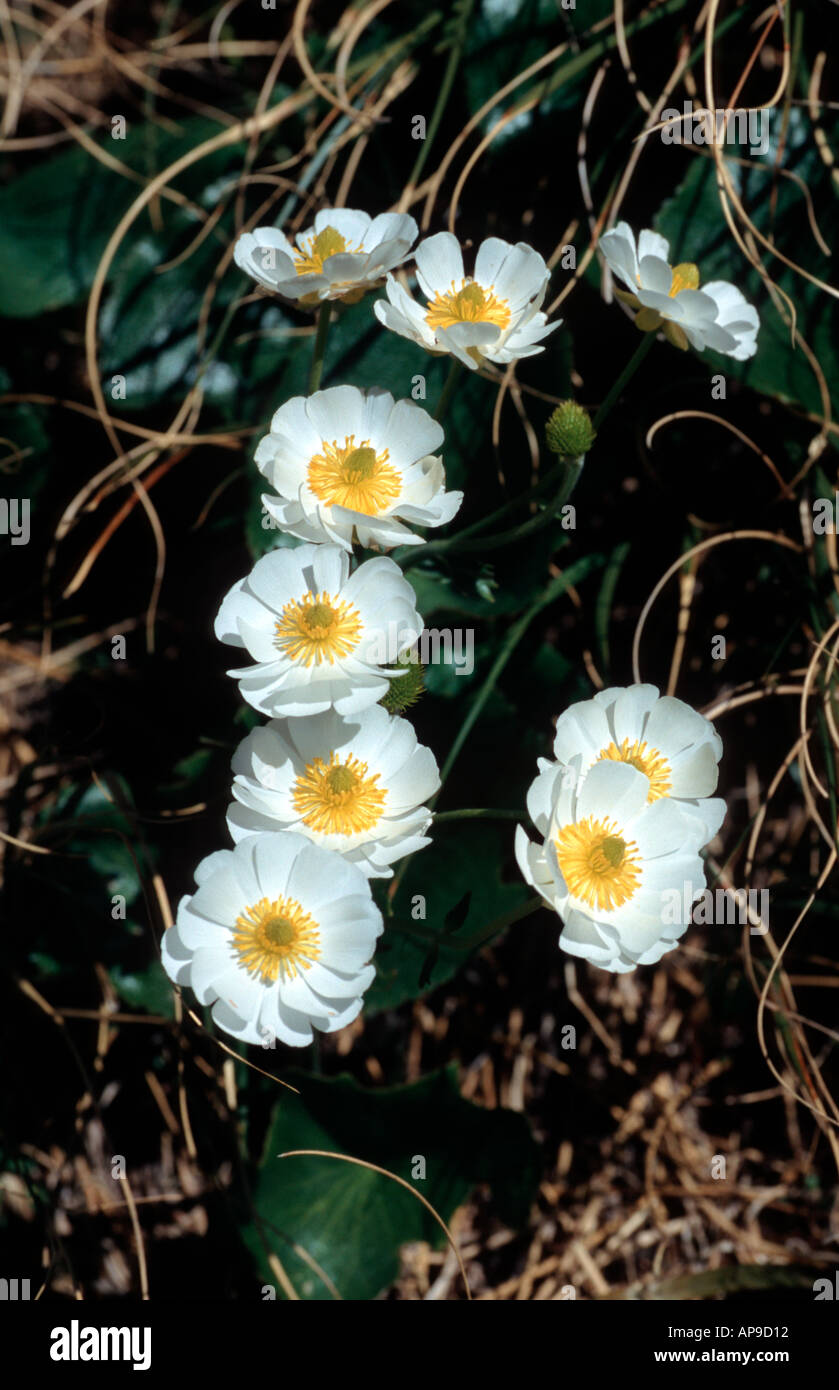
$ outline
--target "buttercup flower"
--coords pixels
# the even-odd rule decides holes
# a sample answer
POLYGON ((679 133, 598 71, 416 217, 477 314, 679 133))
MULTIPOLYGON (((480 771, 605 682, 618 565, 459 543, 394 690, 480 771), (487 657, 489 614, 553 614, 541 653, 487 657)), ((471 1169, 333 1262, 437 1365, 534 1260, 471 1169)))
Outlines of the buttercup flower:
POLYGON ((647 332, 661 328, 673 345, 686 349, 689 344, 698 352, 710 348, 738 360, 750 358, 757 350, 758 314, 734 285, 724 281, 712 281, 700 288, 699 269, 690 262, 671 267, 668 262, 669 244, 663 236, 649 230, 640 232, 636 249, 635 236, 627 223, 622 222, 599 239, 599 245, 612 271, 629 288, 629 293, 617 291, 618 296, 638 310, 636 325, 647 332))
POLYGON ((543 351, 540 341, 560 326, 561 320, 547 326, 546 315, 540 311, 551 275, 542 256, 523 241, 514 245, 494 237, 484 240, 477 251, 474 278, 465 276, 461 249, 455 236, 444 232, 423 240, 416 249, 417 280, 429 303, 422 307, 390 274, 386 282, 387 299, 374 303, 375 314, 386 327, 436 353, 450 353, 470 369, 476 369, 484 358, 502 364, 543 351))
POLYGON ((255 455, 256 464, 280 496, 263 495, 266 511, 288 532, 309 541, 333 541, 351 550, 354 534, 362 546, 388 548, 398 544, 422 541, 404 522, 422 526, 439 526, 451 520, 462 503, 463 492, 444 492, 445 476, 441 459, 433 455, 444 439, 443 429, 425 410, 407 400, 395 402, 390 393, 378 387, 365 392, 351 386, 339 386, 290 399, 272 417, 270 433, 260 440, 255 455))
POLYGON ((422 803, 439 789, 439 772, 432 751, 418 743, 412 724, 376 705, 349 720, 332 711, 292 722, 274 721, 252 731, 240 745, 233 759, 235 800, 228 810, 228 826, 234 841, 258 831, 291 829, 356 863, 368 877, 392 877, 392 862, 429 844, 425 833, 431 822, 431 812, 422 803))
POLYGON ((703 823, 675 800, 665 797, 649 802, 649 778, 629 763, 606 760, 596 763, 579 786, 563 775, 564 769, 557 763, 551 776, 540 775, 531 786, 527 800, 528 810, 545 842, 535 845, 519 825, 514 848, 523 877, 560 916, 564 925, 558 943, 571 954, 585 958, 601 968, 621 974, 657 961, 674 946, 687 928, 692 900, 705 888, 704 868, 698 852, 704 837, 703 823))
MULTIPOLYGON (((717 833, 725 813, 725 801, 710 795, 716 790, 722 743, 712 724, 680 699, 668 696, 662 698, 654 685, 640 684, 626 688, 614 687, 598 692, 592 699, 571 705, 557 720, 554 756, 572 774, 582 779, 594 765, 602 761, 623 762, 635 767, 649 778, 648 802, 653 802, 664 796, 679 800, 686 812, 699 817, 704 828, 703 845, 717 833)), ((539 760, 545 777, 553 777, 555 765, 539 760)))
POLYGON ((363 211, 346 209, 324 209, 316 214, 313 225, 297 235, 295 245, 277 227, 262 227, 238 237, 234 250, 234 259, 238 266, 267 289, 307 305, 315 305, 325 300, 340 299, 348 303, 357 301, 387 273, 405 260, 418 234, 416 221, 407 214, 386 213, 373 218, 363 211))
POLYGON ((219 1028, 248 1043, 264 1043, 275 1038, 294 1047, 312 1042, 312 1028, 331 1033, 351 1022, 362 1009, 362 996, 376 974, 369 962, 382 929, 382 916, 372 900, 369 883, 358 867, 298 834, 286 832, 249 836, 230 850, 217 851, 203 860, 196 870, 197 892, 180 900, 176 922, 163 935, 161 960, 169 977, 180 985, 189 985, 203 1005, 213 1004, 212 1016, 219 1028))
POLYGON ((399 655, 416 642, 424 626, 415 608, 415 593, 394 561, 381 556, 362 563, 350 576, 348 555, 340 546, 307 544, 294 549, 274 550, 259 559, 248 577, 234 585, 223 601, 214 625, 218 639, 246 649, 256 665, 230 671, 246 701, 267 715, 291 717, 319 713, 333 706, 343 714, 353 714, 377 702, 389 688, 388 676, 400 673, 394 665, 399 655))

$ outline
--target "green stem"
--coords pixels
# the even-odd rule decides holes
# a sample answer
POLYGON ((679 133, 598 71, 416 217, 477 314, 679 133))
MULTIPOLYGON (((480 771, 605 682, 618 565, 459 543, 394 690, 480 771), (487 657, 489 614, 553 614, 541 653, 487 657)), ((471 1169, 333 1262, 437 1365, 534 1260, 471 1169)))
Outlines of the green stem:
POLYGON ((465 540, 458 536, 452 538, 452 548, 461 551, 478 550, 482 551, 506 546, 514 543, 542 529, 551 522, 571 494, 582 472, 583 458, 564 460, 563 465, 564 474, 561 487, 549 505, 544 510, 517 526, 501 532, 465 540))
POLYGON ((524 811, 489 808, 470 808, 453 810, 434 814, 434 824, 464 819, 517 820, 524 819, 524 811))
POLYGON ((624 389, 650 350, 656 336, 655 332, 645 332, 633 355, 615 382, 593 419, 593 428, 598 431, 622 393, 624 389))
POLYGON ((558 510, 567 500, 579 480, 583 459, 564 460, 551 469, 541 481, 511 501, 451 537, 428 543, 421 547, 412 547, 393 556, 405 570, 433 555, 454 551, 480 550, 501 547, 511 544, 548 524, 558 510), (483 532, 485 528, 501 519, 527 501, 532 501, 549 490, 550 486, 558 477, 562 479, 560 489, 549 508, 517 527, 488 536, 475 537, 475 532, 483 532))
POLYGON ((544 493, 560 471, 558 467, 550 470, 547 475, 525 492, 505 503, 493 512, 462 529, 455 536, 429 542, 420 547, 415 546, 405 547, 393 553, 393 557, 405 570, 431 555, 444 553, 460 542, 502 519, 525 503, 544 493))
POLYGON ((316 333, 312 361, 309 374, 308 389, 310 395, 319 389, 323 371, 323 364, 331 314, 331 303, 327 301, 322 304, 318 313, 316 333))
POLYGON ((554 578, 539 597, 510 628, 503 645, 466 717, 457 734, 442 769, 440 776, 441 788, 445 781, 495 686, 498 679, 528 627, 540 610, 562 594, 574 582, 578 571, 588 572, 592 556, 584 558, 568 570, 554 578))
POLYGON ((462 364, 457 358, 452 358, 447 376, 436 408, 433 413, 433 418, 438 421, 442 420, 445 416, 462 369, 462 364))
POLYGON ((431 118, 427 126, 425 139, 421 143, 417 157, 407 183, 406 189, 414 189, 418 183, 432 146, 446 105, 449 98, 466 40, 468 23, 474 0, 467 0, 458 19, 459 31, 450 51, 449 58, 431 118))

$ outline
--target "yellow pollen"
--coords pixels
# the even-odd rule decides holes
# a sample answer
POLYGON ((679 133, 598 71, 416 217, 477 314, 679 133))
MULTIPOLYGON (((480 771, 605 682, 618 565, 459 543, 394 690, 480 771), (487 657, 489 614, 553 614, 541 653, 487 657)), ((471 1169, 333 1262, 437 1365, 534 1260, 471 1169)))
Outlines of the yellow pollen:
POLYGON ((672 269, 672 282, 668 297, 674 297, 683 290, 688 289, 694 290, 699 288, 700 278, 698 267, 692 263, 681 263, 672 269))
POLYGON ((562 827, 555 840, 558 864, 570 894, 592 908, 609 911, 619 907, 632 898, 640 884, 640 856, 636 842, 628 841, 619 833, 619 829, 611 820, 596 820, 591 817, 562 827))
POLYGON ((280 898, 272 901, 265 897, 253 906, 248 906, 236 920, 232 945, 240 963, 251 975, 259 975, 264 983, 293 979, 302 971, 308 970, 321 953, 318 925, 296 900, 280 898))
POLYGON ((460 289, 456 290, 454 280, 448 293, 442 294, 438 292, 428 304, 425 320, 430 329, 449 328, 461 322, 490 323, 503 330, 510 324, 511 312, 507 301, 496 297, 493 286, 485 289, 477 283, 464 281, 460 289))
POLYGON ((368 764, 348 754, 342 763, 334 750, 326 763, 320 758, 314 759, 297 779, 292 790, 292 804, 308 828, 324 834, 353 835, 373 829, 380 819, 386 800, 386 791, 378 786, 379 773, 368 775, 368 764))
POLYGON ((319 594, 308 593, 302 600, 292 600, 283 608, 281 616, 275 625, 275 647, 293 660, 300 660, 305 666, 331 664, 351 653, 358 644, 362 630, 361 618, 352 604, 332 598, 327 591, 319 594))
POLYGON ((356 446, 354 435, 349 435, 340 446, 337 440, 322 443, 323 452, 313 456, 308 465, 308 481, 312 492, 323 502, 370 516, 380 515, 401 495, 401 478, 396 469, 388 462, 389 452, 386 448, 379 454, 371 447, 369 439, 356 446))
POLYGON ((328 226, 316 235, 310 238, 301 251, 295 253, 295 268, 298 275, 323 273, 323 262, 333 255, 348 252, 358 248, 348 247, 345 239, 335 228, 328 226))
POLYGON ((647 800, 650 803, 670 793, 672 773, 669 763, 657 749, 650 747, 644 742, 637 740, 630 744, 629 739, 625 738, 619 746, 613 741, 598 754, 597 761, 608 760, 625 762, 634 767, 648 777, 650 783, 647 800))

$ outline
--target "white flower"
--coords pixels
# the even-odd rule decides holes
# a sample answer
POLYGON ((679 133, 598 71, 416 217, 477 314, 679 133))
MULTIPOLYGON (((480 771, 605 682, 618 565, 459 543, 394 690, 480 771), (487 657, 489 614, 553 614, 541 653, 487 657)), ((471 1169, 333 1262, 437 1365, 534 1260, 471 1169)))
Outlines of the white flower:
MULTIPOLYGON (((655 685, 639 684, 627 688, 615 687, 598 692, 592 699, 571 705, 557 720, 554 753, 557 760, 578 776, 583 778, 594 764, 606 760, 628 763, 644 773, 649 780, 648 801, 669 797, 680 801, 685 811, 700 817, 704 830, 703 844, 715 837, 726 811, 723 799, 711 797, 717 785, 722 743, 712 724, 683 701, 671 696, 660 697, 655 685)), ((540 768, 549 773, 552 765, 540 760, 540 768)))
POLYGON ((349 555, 339 546, 306 544, 294 549, 277 549, 260 558, 247 578, 235 584, 223 600, 214 625, 218 639, 246 649, 257 664, 228 672, 238 679, 242 698, 266 715, 291 717, 319 713, 333 706, 344 714, 353 714, 377 702, 389 687, 389 676, 401 674, 394 664, 400 654, 416 642, 424 627, 415 607, 415 593, 397 565, 387 557, 374 557, 349 574, 349 555))
POLYGON ((462 253, 456 237, 444 231, 422 241, 416 249, 417 280, 429 303, 423 307, 389 274, 386 286, 387 299, 374 303, 375 314, 386 327, 436 353, 451 353, 468 368, 476 370, 484 358, 503 364, 543 351, 540 341, 560 325, 561 320, 547 326, 545 313, 540 312, 551 275, 542 256, 523 241, 514 245, 494 237, 483 240, 477 252, 474 278, 465 277, 462 253))
POLYGON ((383 925, 366 878, 356 866, 302 836, 285 832, 250 836, 230 850, 219 851, 202 860, 195 873, 197 892, 180 900, 176 923, 163 934, 162 962, 169 977, 180 985, 189 985, 203 1005, 213 1004, 212 1017, 218 1026, 242 1041, 267 1045, 275 1038, 296 1047, 312 1041, 312 1028, 331 1033, 351 1022, 362 1009, 362 996, 376 975, 370 961, 383 925))
POLYGON ((431 813, 422 802, 435 793, 440 785, 437 764, 429 748, 419 745, 412 724, 376 705, 348 721, 334 711, 289 722, 274 721, 252 731, 240 745, 233 759, 235 800, 228 809, 228 826, 234 841, 258 831, 288 829, 297 831, 357 864, 368 877, 392 877, 392 862, 427 845, 431 813))
POLYGON ((724 281, 712 281, 699 289, 699 271, 694 264, 684 263, 671 268, 668 262, 669 244, 664 237, 650 230, 641 231, 636 249, 635 236, 627 223, 622 222, 599 239, 599 245, 611 269, 629 288, 629 295, 618 292, 625 301, 648 312, 638 326, 651 330, 663 325, 666 336, 678 346, 686 347, 688 343, 698 352, 710 348, 739 361, 755 355, 759 315, 734 285, 724 281), (667 324, 675 325, 668 332, 667 324))
POLYGON ((519 825, 514 849, 524 879, 538 891, 564 922, 558 944, 571 954, 582 957, 606 970, 623 973, 658 961, 686 931, 694 898, 705 889, 704 867, 698 852, 703 836, 702 822, 672 798, 648 801, 649 780, 642 772, 623 762, 602 761, 594 765, 579 788, 571 785, 559 763, 531 785, 527 802, 529 812, 545 842, 535 845, 519 825))
POLYGON ((316 214, 313 225, 297 235, 294 246, 277 227, 262 227, 238 237, 234 250, 236 264, 264 287, 285 297, 311 305, 333 298, 355 303, 387 273, 405 260, 418 233, 416 221, 407 214, 386 213, 373 218, 363 211, 346 209, 324 209, 316 214))
POLYGON ((445 475, 440 457, 433 456, 443 441, 443 429, 425 410, 407 400, 397 401, 381 387, 364 392, 353 386, 338 386, 288 400, 273 416, 270 433, 261 439, 254 454, 258 468, 281 496, 263 495, 264 508, 286 531, 307 541, 335 541, 350 551, 355 533, 361 546, 387 548, 398 544, 422 541, 403 522, 424 526, 438 526, 450 522, 462 503, 463 492, 445 492, 445 475))

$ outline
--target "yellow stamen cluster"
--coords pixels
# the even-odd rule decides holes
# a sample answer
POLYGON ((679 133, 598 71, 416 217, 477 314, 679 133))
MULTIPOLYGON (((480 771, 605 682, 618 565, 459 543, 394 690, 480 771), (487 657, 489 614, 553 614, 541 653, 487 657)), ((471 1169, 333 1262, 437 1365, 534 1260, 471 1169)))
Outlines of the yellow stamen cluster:
POLYGON ((324 834, 351 835, 372 830, 380 819, 386 800, 386 791, 378 786, 379 773, 368 775, 368 764, 348 754, 342 762, 333 750, 327 761, 316 757, 297 779, 291 793, 292 804, 308 828, 324 834))
POLYGON ((303 249, 295 253, 295 269, 298 276, 308 274, 322 274, 324 261, 333 255, 350 252, 359 249, 348 246, 346 240, 335 228, 328 226, 304 243, 303 249))
POLYGON ((388 462, 389 452, 386 448, 379 455, 365 439, 356 447, 354 435, 349 435, 340 446, 337 440, 322 443, 322 452, 313 456, 308 464, 308 481, 313 494, 328 505, 339 506, 370 516, 380 515, 399 498, 401 491, 401 478, 396 469, 388 462))
POLYGON ((318 925, 296 900, 281 898, 271 901, 266 897, 248 908, 236 919, 232 944, 240 964, 251 974, 258 974, 264 983, 292 980, 302 971, 308 970, 321 953, 318 925))
POLYGON ((697 266, 692 263, 681 263, 672 268, 672 281, 668 296, 674 298, 682 291, 688 289, 695 290, 699 288, 700 280, 700 274, 697 266))
POLYGON ((325 591, 317 594, 307 593, 302 600, 293 600, 286 604, 275 626, 275 646, 292 660, 301 661, 305 666, 331 664, 348 655, 357 647, 362 631, 361 617, 351 603, 333 598, 325 591))
POLYGON ((477 283, 464 281, 460 289, 452 282, 450 291, 444 294, 438 292, 428 304, 425 320, 430 329, 447 328, 465 322, 493 324, 503 330, 510 324, 511 312, 508 301, 496 297, 493 285, 486 289, 477 283))
POLYGON ((616 824, 610 820, 598 820, 590 817, 562 827, 556 836, 555 845, 559 867, 570 894, 590 907, 609 912, 621 906, 632 898, 640 884, 640 856, 636 842, 627 841, 616 824))

